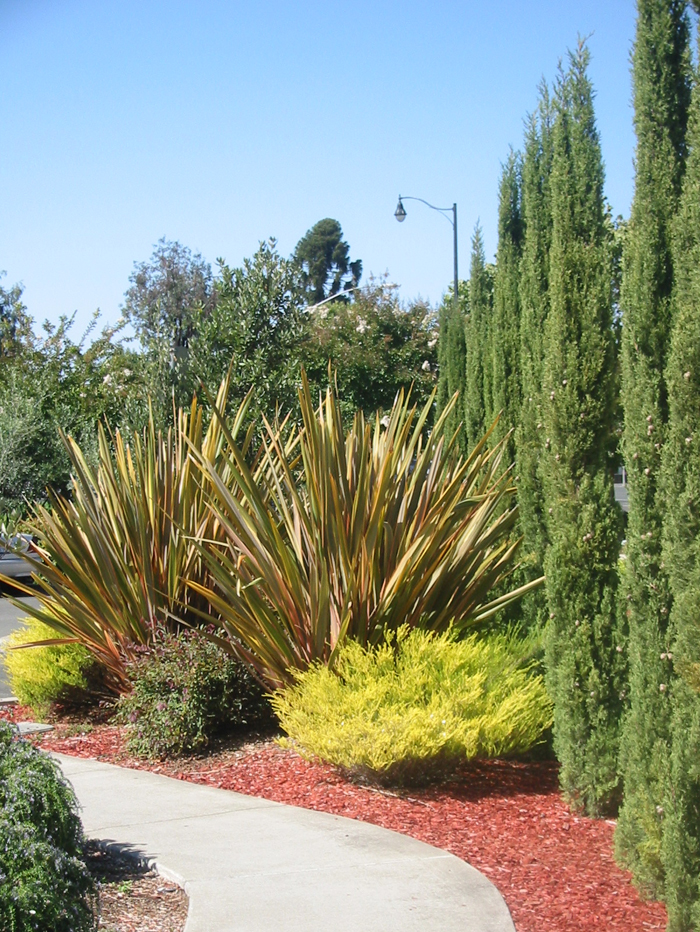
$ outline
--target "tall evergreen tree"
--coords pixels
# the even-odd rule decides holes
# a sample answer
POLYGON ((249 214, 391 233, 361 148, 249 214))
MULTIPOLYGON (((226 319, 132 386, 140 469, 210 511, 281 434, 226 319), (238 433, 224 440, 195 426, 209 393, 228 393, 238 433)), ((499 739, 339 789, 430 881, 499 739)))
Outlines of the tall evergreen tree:
POLYGON ((490 347, 489 333, 492 301, 492 292, 490 276, 486 266, 481 226, 477 223, 472 240, 472 249, 469 286, 469 310, 466 320, 466 368, 465 419, 467 442, 470 450, 481 438, 493 409, 491 398, 490 347))
POLYGON ((688 158, 680 209, 674 227, 674 319, 666 376, 670 417, 662 457, 662 472, 666 503, 662 555, 667 569, 673 603, 666 638, 655 660, 665 672, 656 690, 671 704, 670 778, 662 805, 662 861, 665 871, 665 897, 668 909, 670 932, 682 932, 700 928, 700 698, 698 694, 700 662, 700 85, 695 78, 688 130, 688 158), (671 679, 671 664, 680 675, 671 679), (672 635, 672 650, 667 649, 672 635))
POLYGON ((630 505, 627 535, 627 556, 620 595, 621 614, 627 617, 630 707, 625 719, 621 748, 621 766, 624 782, 624 798, 616 833, 616 854, 633 870, 636 882, 654 897, 663 893, 663 870, 661 858, 663 783, 668 761, 670 703, 667 692, 660 688, 669 682, 669 590, 661 552, 662 503, 660 485, 660 467, 668 416, 668 402, 663 374, 670 340, 673 267, 671 248, 671 223, 678 205, 683 171, 689 92, 689 34, 685 0, 638 0, 638 16, 633 60, 634 116, 637 137, 635 193, 623 257, 622 399, 624 410, 623 455, 627 470, 630 505))
POLYGON ((466 372, 465 315, 463 310, 468 301, 465 295, 466 285, 461 283, 458 306, 456 306, 452 294, 448 293, 443 302, 439 314, 438 373, 437 410, 440 414, 455 393, 459 393, 457 402, 446 424, 448 437, 460 428, 459 443, 462 452, 466 452, 467 447, 466 432, 464 427, 466 372))
MULTIPOLYGON (((552 230, 550 186, 552 157, 552 105, 547 87, 543 84, 540 89, 540 98, 537 110, 530 119, 526 130, 522 177, 522 197, 521 212, 524 231, 520 269, 520 364, 522 392, 520 418, 515 435, 519 514, 523 537, 522 557, 531 578, 541 575, 547 538, 543 494, 538 471, 544 443, 542 420, 542 376, 544 327, 549 309, 549 258, 552 230)), ((541 587, 523 600, 523 613, 529 626, 542 626, 547 616, 546 593, 541 587)))
MULTIPOLYGON (((491 396, 493 415, 501 413, 497 437, 502 437, 518 424, 521 398, 520 345, 520 304, 519 287, 522 240, 521 193, 521 161, 519 156, 511 151, 502 171, 499 194, 499 221, 497 258, 494 282, 494 292, 491 334, 491 396)), ((506 462, 513 462, 515 457, 514 441, 511 435, 506 454, 506 462)))
POLYGON ((566 797, 592 814, 608 811, 615 806, 618 789, 617 761, 623 665, 618 649, 615 607, 620 531, 619 510, 613 495, 612 459, 615 448, 615 350, 612 329, 612 242, 604 211, 603 186, 604 175, 587 68, 590 54, 581 42, 557 86, 551 182, 552 230, 549 277, 550 308, 545 327, 543 420, 545 439, 542 471, 550 541, 545 559, 550 616, 545 639, 545 658, 550 689, 555 703, 554 746, 561 765, 560 778, 566 797))

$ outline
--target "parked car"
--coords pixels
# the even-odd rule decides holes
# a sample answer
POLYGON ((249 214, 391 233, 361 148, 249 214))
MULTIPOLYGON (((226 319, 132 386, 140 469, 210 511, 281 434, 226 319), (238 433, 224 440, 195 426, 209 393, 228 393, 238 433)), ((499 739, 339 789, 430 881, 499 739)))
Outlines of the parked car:
POLYGON ((41 559, 37 553, 31 550, 32 536, 25 534, 19 534, 9 537, 0 533, 0 575, 11 578, 29 577, 33 571, 32 562, 40 563, 41 559))

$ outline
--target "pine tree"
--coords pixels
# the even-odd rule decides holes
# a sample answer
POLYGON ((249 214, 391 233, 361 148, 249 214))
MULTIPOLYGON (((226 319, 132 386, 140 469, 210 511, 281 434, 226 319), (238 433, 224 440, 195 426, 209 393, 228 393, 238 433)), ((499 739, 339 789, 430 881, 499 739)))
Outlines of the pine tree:
MULTIPOLYGON (((520 416, 515 435, 519 518, 524 540, 520 555, 530 579, 541 575, 547 539, 543 495, 538 469, 543 450, 541 396, 544 326, 549 310, 549 257, 552 229, 550 189, 552 154, 552 105, 547 87, 543 84, 540 89, 540 99, 537 111, 530 119, 526 131, 522 176, 522 223, 524 228, 520 269, 520 365, 522 392, 520 416)), ((546 593, 541 587, 524 598, 522 605, 525 622, 529 627, 542 627, 547 616, 546 593)))
MULTIPOLYGON (((519 291, 522 238, 521 197, 521 161, 519 156, 511 151, 502 171, 499 194, 499 233, 494 286, 493 314, 491 332, 491 386, 492 415, 501 414, 497 435, 499 439, 512 430, 519 421, 521 398, 520 346, 520 300, 519 291)), ((512 435, 506 451, 505 462, 512 463, 515 457, 515 445, 512 435)))
POLYGON ((549 277, 550 310, 545 324, 543 390, 544 452, 541 465, 550 541, 545 559, 550 616, 545 639, 545 661, 550 690, 555 703, 554 746, 561 765, 560 780, 567 798, 593 815, 612 810, 618 793, 617 761, 623 665, 620 659, 615 610, 620 532, 619 510, 613 495, 612 459, 615 448, 615 350, 612 329, 612 242, 604 210, 602 160, 587 69, 590 54, 581 42, 557 86, 551 181, 552 231, 549 277))
POLYGON ((665 897, 668 909, 670 932, 682 932, 700 928, 700 698, 698 691, 700 663, 700 84, 695 81, 688 127, 688 158, 680 208, 674 226, 674 319, 666 376, 670 417, 662 457, 662 470, 665 505, 662 558, 668 573, 673 603, 664 647, 654 659, 664 670, 656 689, 671 706, 670 775, 662 805, 662 861, 665 871, 665 897), (680 676, 672 676, 671 666, 680 676))
POLYGON ((623 455, 627 470, 630 506, 627 534, 627 556, 620 594, 620 608, 628 624, 629 709, 625 717, 621 747, 621 767, 624 783, 624 797, 615 838, 617 856, 633 870, 635 880, 649 895, 660 896, 664 890, 661 848, 663 785, 669 758, 670 705, 667 691, 659 688, 669 682, 669 590, 661 553, 662 508, 660 482, 660 466, 668 416, 668 403, 663 374, 670 340, 673 269, 671 250, 671 223, 678 205, 683 170, 689 91, 689 35, 685 0, 638 0, 638 18, 633 60, 635 123, 637 137, 635 193, 623 257, 622 401, 624 410, 623 455))
POLYGON ((482 437, 485 427, 490 426, 487 415, 491 415, 493 408, 491 398, 490 343, 489 334, 492 300, 491 278, 486 266, 481 228, 478 222, 473 235, 469 285, 469 312, 467 316, 465 332, 466 342, 466 369, 465 420, 468 449, 472 448, 482 437))
POLYGON ((438 364, 439 371, 437 401, 438 414, 442 412, 455 393, 459 393, 457 402, 448 420, 446 434, 450 437, 460 426, 459 443, 461 449, 465 454, 467 447, 466 432, 464 426, 465 397, 466 393, 466 365, 465 320, 464 308, 467 301, 465 295, 466 285, 461 283, 458 306, 456 306, 452 294, 448 293, 440 307, 439 322, 438 364))

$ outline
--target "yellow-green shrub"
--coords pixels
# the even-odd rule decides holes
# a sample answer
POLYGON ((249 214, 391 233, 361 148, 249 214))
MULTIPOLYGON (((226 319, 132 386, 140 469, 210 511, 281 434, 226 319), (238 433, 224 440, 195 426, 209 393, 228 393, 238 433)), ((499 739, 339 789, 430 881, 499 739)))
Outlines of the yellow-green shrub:
POLYGON ((25 648, 18 650, 10 649, 22 645, 56 638, 56 632, 48 626, 34 619, 26 619, 23 627, 13 632, 6 643, 5 661, 9 674, 12 691, 22 704, 30 706, 37 712, 44 711, 50 704, 76 698, 88 690, 88 682, 86 675, 94 663, 89 651, 79 643, 25 648))
POLYGON ((477 635, 458 641, 449 633, 441 635, 404 627, 388 642, 372 650, 350 641, 341 647, 334 670, 318 663, 303 672, 295 672, 295 685, 276 693, 271 701, 283 728, 301 753, 331 762, 352 772, 387 782, 405 782, 426 776, 436 767, 460 760, 508 755, 530 749, 552 723, 552 706, 541 676, 534 674, 526 657, 531 655, 531 642, 503 635, 480 639, 477 635))

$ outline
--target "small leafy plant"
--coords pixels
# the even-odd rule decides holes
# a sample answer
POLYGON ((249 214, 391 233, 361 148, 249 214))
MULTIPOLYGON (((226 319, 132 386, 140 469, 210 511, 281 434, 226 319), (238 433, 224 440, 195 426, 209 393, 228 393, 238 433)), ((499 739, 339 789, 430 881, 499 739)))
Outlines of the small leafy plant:
POLYGON ((0 721, 0 928, 9 932, 91 932, 96 928, 94 883, 81 857, 82 829, 73 792, 60 774, 56 763, 29 743, 16 737, 10 725, 0 721))
POLYGON ((162 758, 198 751, 207 746, 214 735, 227 729, 260 726, 273 721, 269 703, 260 686, 241 662, 222 650, 203 634, 195 631, 186 631, 179 634, 164 634, 154 646, 143 653, 128 669, 133 689, 118 701, 117 717, 129 725, 127 732, 127 748, 136 755, 147 758, 162 758))
POLYGON ((273 695, 272 704, 289 739, 304 754, 333 763, 355 775, 385 783, 421 782, 463 760, 523 753, 535 745, 552 722, 552 706, 541 676, 534 673, 527 658, 532 655, 532 643, 507 634, 481 639, 475 635, 457 641, 451 632, 440 634, 402 627, 377 648, 364 648, 357 642, 346 642, 339 651, 334 671, 319 663, 295 674, 295 685, 273 695))

